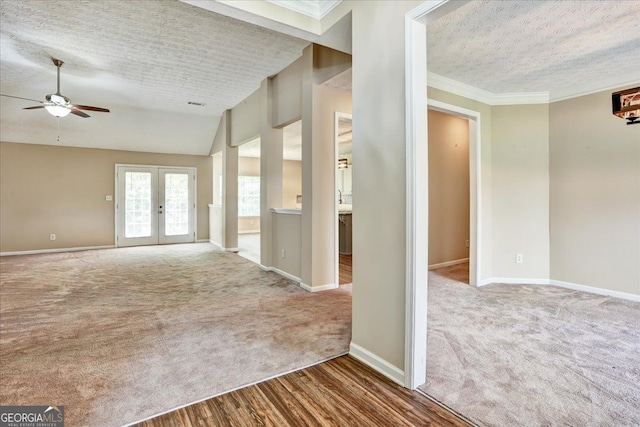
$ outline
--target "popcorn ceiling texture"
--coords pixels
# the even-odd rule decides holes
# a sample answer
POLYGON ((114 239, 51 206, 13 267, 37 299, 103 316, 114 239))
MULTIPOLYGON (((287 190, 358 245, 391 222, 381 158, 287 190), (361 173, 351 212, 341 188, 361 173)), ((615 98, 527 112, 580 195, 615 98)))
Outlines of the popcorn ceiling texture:
POLYGON ((35 84, 49 91, 17 95, 41 99, 55 88, 55 70, 48 56, 60 58, 66 62, 63 68, 63 85, 76 83, 86 89, 107 87, 110 92, 102 102, 122 102, 123 97, 130 106, 158 108, 195 114, 213 113, 219 116, 226 109, 233 107, 257 89, 264 78, 279 72, 300 56, 308 42, 173 0, 121 0, 74 2, 63 0, 2 0, 2 48, 0 54, 3 92, 13 88, 28 88, 35 84), (204 102, 208 105, 202 109, 186 105, 188 101, 204 102))
POLYGON ((4 257, 0 259, 0 360, 0 405, 64 405, 67 425, 113 426, 131 423, 257 381, 348 352, 351 337, 351 286, 319 293, 305 292, 296 284, 276 274, 262 271, 257 265, 234 254, 221 252, 206 244, 195 244, 127 248, 29 256, 4 257))
POLYGON ((474 0, 427 26, 428 71, 495 93, 549 91, 552 98, 570 92, 595 89, 640 80, 640 54, 637 47, 640 42, 640 0, 611 1, 528 1, 474 0))

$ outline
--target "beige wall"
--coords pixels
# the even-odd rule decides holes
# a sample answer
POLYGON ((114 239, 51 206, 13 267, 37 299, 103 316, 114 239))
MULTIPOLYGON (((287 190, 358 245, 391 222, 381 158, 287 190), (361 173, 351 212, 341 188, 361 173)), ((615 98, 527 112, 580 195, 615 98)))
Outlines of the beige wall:
POLYGON ((302 194, 302 162, 293 160, 283 160, 283 187, 282 206, 283 208, 294 209, 296 208, 296 196, 302 194))
POLYGON ((273 232, 272 249, 273 257, 272 266, 285 272, 297 278, 301 278, 301 214, 295 214, 273 213, 272 211, 271 216, 273 227, 273 232), (281 256, 284 249, 285 257, 281 256))
POLYGON ((258 89, 248 97, 238 104, 231 110, 230 131, 230 146, 237 146, 250 140, 260 135, 260 103, 261 91, 258 89))
POLYGON ((626 126, 625 121, 611 114, 611 90, 550 104, 550 175, 551 279, 640 295, 640 125, 626 126))
POLYGON ((127 164, 197 167, 197 239, 209 239, 209 219, 208 204, 212 202, 212 161, 210 156, 197 156, 149 153, 1 142, 0 147, 0 252, 114 245, 114 201, 106 202, 105 195, 112 195, 115 199, 114 176, 116 163, 127 164), (50 233, 56 233, 56 241, 49 241, 50 233))
POLYGON ((547 104, 539 105, 522 105, 496 106, 492 108, 492 120, 493 156, 492 160, 493 180, 493 277, 541 279, 549 279, 549 108, 547 104), (524 262, 519 264, 515 262, 516 253, 522 253, 524 262))
POLYGON ((260 159, 251 157, 238 157, 238 176, 260 176, 260 159))
POLYGON ((272 82, 272 114, 271 119, 273 127, 279 127, 287 125, 300 119, 301 113, 302 70, 304 62, 301 57, 273 78, 272 82))
POLYGON ((429 249, 428 256, 430 265, 468 258, 469 252, 466 242, 469 238, 470 214, 469 159, 469 121, 465 119, 429 109, 428 116, 429 210, 429 249))

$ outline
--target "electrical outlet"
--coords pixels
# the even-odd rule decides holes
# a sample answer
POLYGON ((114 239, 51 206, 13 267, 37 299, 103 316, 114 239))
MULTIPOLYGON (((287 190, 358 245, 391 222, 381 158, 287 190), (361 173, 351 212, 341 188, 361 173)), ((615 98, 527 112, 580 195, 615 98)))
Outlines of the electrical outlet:
POLYGON ((522 263, 523 263, 523 254, 517 253, 515 258, 515 262, 519 264, 522 263))
POLYGON ((113 200, 112 195, 106 195, 105 198, 106 201, 111 201, 113 200))
POLYGON ((51 241, 55 241, 56 239, 56 234, 50 234, 50 239, 51 241))
POLYGON ((284 258, 285 258, 286 254, 286 253, 285 249, 282 249, 281 252, 281 257, 284 258))

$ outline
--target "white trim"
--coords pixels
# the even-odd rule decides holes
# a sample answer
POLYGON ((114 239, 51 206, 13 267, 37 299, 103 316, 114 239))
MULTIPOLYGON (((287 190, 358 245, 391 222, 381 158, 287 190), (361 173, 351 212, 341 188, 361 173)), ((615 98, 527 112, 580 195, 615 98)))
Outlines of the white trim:
POLYGON ((208 239, 199 239, 194 242, 196 243, 206 243, 211 241, 208 239))
POLYGON ((492 106, 499 105, 545 104, 550 102, 549 92, 533 92, 511 93, 493 93, 449 78, 432 72, 427 72, 428 86, 481 102, 492 106))
POLYGON ((485 286, 491 284, 504 284, 527 285, 549 285, 550 283, 549 279, 535 278, 517 278, 497 277, 485 279, 480 282, 479 286, 485 286))
POLYGON ((260 229, 256 229, 258 230, 248 230, 238 231, 238 234, 258 234, 260 233, 260 229))
POLYGON ((305 290, 311 292, 317 292, 329 290, 336 289, 340 286, 334 283, 332 284, 328 284, 317 286, 310 286, 300 281, 300 287, 305 290))
POLYGON ((225 248, 221 246, 220 247, 223 251, 230 252, 238 252, 239 250, 239 248, 238 247, 232 248, 225 248))
POLYGON ((297 283, 301 283, 301 279, 291 274, 277 268, 273 267, 267 267, 259 263, 258 262, 259 267, 263 270, 269 272, 273 272, 278 274, 297 283))
POLYGON ((461 259, 455 260, 434 264, 430 265, 428 267, 429 270, 456 265, 464 263, 469 261, 469 258, 465 258, 461 259))
POLYGON ((53 253, 70 252, 90 250, 111 249, 115 248, 115 245, 105 245, 103 246, 74 247, 68 248, 62 248, 48 249, 34 250, 18 251, 4 252, 0 252, 0 256, 10 256, 27 255, 40 254, 53 253))
POLYGON ((339 4, 340 4, 342 0, 308 0, 304 1, 294 0, 267 0, 268 2, 276 5, 315 19, 320 20, 324 17, 339 4))
POLYGON ((425 94, 427 83, 425 71, 427 67, 426 40, 426 26, 419 22, 415 18, 445 4, 447 1, 438 0, 424 3, 416 10, 410 11, 405 17, 405 95, 406 103, 405 132, 406 168, 405 172, 406 182, 405 277, 405 349, 403 378, 400 384, 413 390, 426 381, 428 271, 425 260, 428 260, 428 195, 427 100, 425 94))
POLYGON ((405 386, 405 372, 383 359, 362 347, 352 342, 351 341, 349 355, 382 374, 401 386, 405 386))
POLYGON ((209 239, 211 240, 208 240, 211 244, 219 248, 219 249, 223 250, 221 243, 217 242, 214 242, 216 241, 209 239))
POLYGON ((155 414, 144 419, 140 420, 125 425, 122 427, 129 427, 143 422, 172 412, 219 396, 244 388, 248 387, 295 372, 309 368, 349 354, 348 351, 340 354, 326 358, 316 362, 273 375, 269 377, 252 382, 244 384, 234 388, 226 390, 204 398, 182 405, 173 408, 160 413, 155 414))
POLYGON ((626 82, 614 84, 608 84, 602 85, 596 88, 592 88, 588 89, 582 88, 579 90, 567 91, 558 95, 555 95, 550 98, 551 103, 574 98, 589 95, 595 93, 611 90, 617 89, 623 87, 634 87, 640 84, 640 81, 636 80, 626 82))
POLYGON ((283 214, 301 215, 303 210, 299 209, 295 209, 277 208, 271 208, 270 210, 272 213, 283 214))
POLYGON ((569 289, 601 295, 619 298, 637 302, 640 302, 640 295, 633 294, 617 291, 578 284, 551 279, 550 281, 550 285, 557 286, 569 289))

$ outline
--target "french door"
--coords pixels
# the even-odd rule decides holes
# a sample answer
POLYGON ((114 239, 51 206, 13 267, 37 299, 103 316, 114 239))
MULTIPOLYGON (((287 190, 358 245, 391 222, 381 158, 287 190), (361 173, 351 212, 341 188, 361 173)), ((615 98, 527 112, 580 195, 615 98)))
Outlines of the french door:
POLYGON ((116 186, 117 190, 116 217, 116 246, 131 246, 195 242, 195 168, 184 168, 117 165, 116 170, 116 186))

